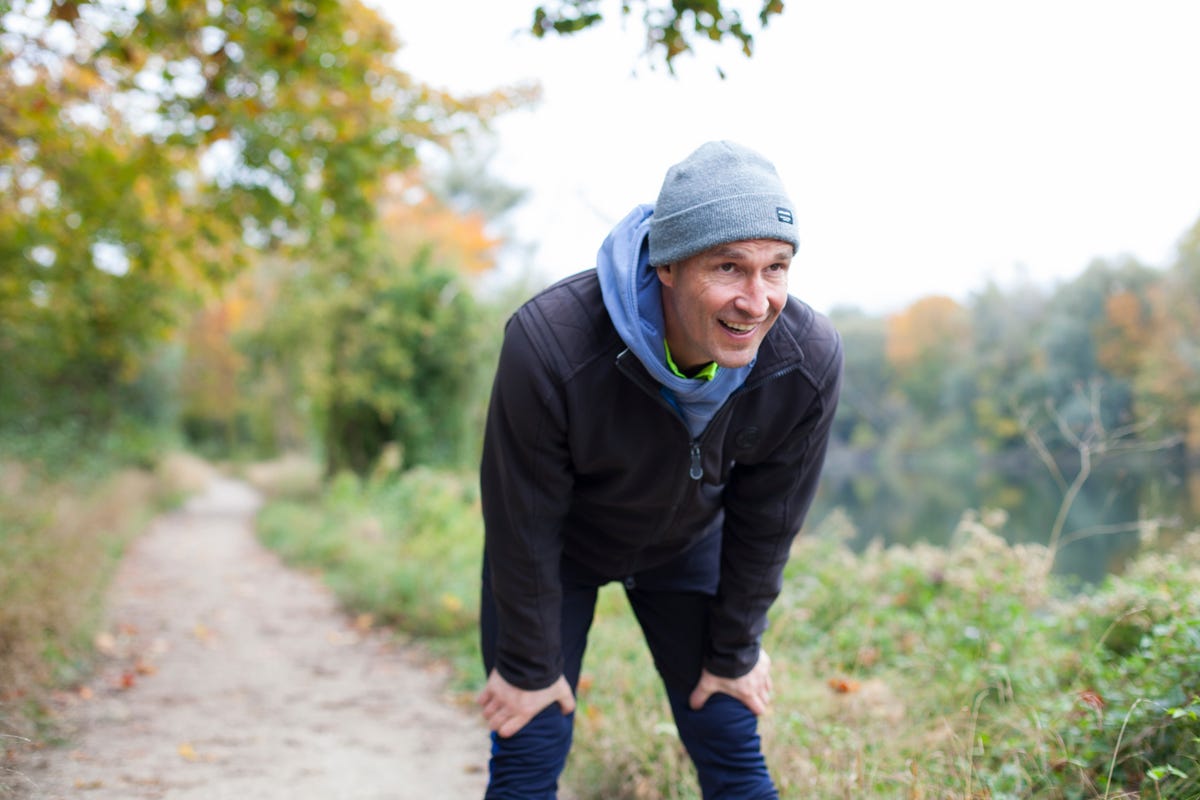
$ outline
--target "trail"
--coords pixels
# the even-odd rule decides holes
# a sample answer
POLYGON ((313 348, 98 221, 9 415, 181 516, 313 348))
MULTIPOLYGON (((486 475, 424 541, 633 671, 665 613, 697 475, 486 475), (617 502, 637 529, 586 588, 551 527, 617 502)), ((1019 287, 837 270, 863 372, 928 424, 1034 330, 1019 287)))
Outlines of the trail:
POLYGON ((379 632, 362 629, 340 612, 332 595, 313 578, 290 570, 255 540, 251 524, 260 499, 245 483, 216 477, 206 490, 177 511, 161 516, 127 553, 112 589, 108 633, 97 642, 105 654, 102 670, 88 688, 72 698, 63 714, 74 732, 67 746, 42 750, 22 769, 21 799, 168 800, 450 800, 483 796, 488 737, 474 710, 453 704, 438 669, 379 632))

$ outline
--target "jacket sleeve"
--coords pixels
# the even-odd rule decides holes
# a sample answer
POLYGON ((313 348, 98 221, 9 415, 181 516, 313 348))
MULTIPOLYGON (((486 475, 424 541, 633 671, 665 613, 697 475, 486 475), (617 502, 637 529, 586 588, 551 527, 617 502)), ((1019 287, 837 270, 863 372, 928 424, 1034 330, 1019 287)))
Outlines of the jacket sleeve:
POLYGON ((570 501, 573 479, 566 437, 566 413, 560 382, 547 365, 551 362, 517 315, 507 326, 488 410, 481 464, 481 494, 485 533, 485 551, 498 618, 495 667, 506 680, 520 688, 532 690, 550 686, 562 674, 560 558, 562 550, 562 526, 570 501))
POLYGON ((783 574, 792 542, 802 525, 814 497, 825 456, 840 389, 842 354, 838 341, 818 381, 814 399, 770 457, 761 463, 735 466, 725 493, 725 510, 719 588, 710 608, 710 637, 704 667, 720 677, 739 677, 751 671, 758 658, 760 641, 767 623, 767 612, 781 591, 783 574))

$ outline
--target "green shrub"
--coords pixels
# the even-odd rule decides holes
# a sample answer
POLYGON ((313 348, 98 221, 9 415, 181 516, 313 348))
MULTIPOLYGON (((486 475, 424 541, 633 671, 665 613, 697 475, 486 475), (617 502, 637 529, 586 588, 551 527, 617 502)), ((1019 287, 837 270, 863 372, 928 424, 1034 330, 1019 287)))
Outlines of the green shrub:
MULTIPOLYGON (((1092 800, 1133 796, 1197 800, 1200 795, 1200 534, 1146 553, 1121 576, 1073 594, 1046 574, 1046 547, 1007 544, 997 531, 1005 522, 1001 515, 965 513, 951 546, 871 547, 856 554, 845 545, 855 537, 836 514, 797 541, 763 644, 774 662, 775 708, 759 722, 767 758, 784 798, 956 798, 1092 800)), ((474 626, 482 534, 474 476, 412 470, 368 481, 339 476, 316 500, 275 502, 262 513, 262 536, 294 560, 318 568, 353 608, 440 643, 441 652, 456 657, 462 685, 477 687, 483 678, 475 655, 474 626)), ((574 748, 563 779, 578 800, 695 800, 700 795, 647 649, 619 586, 602 589, 580 684, 574 748)))
POLYGON ((482 535, 475 478, 422 467, 365 481, 345 472, 334 478, 320 497, 278 500, 268 504, 259 516, 259 537, 291 563, 317 569, 349 610, 370 614, 379 622, 437 642, 441 651, 463 662, 472 657, 476 630, 482 535))
POLYGON ((1080 636, 1094 645, 1081 660, 1066 659, 1062 678, 1088 710, 1065 715, 1060 732, 1064 757, 1085 783, 1111 795, 1137 791, 1153 797, 1194 799, 1200 796, 1200 533, 1191 533, 1168 551, 1149 552, 1135 561, 1124 575, 1111 577, 1097 590, 1080 596, 1063 610, 1065 636, 1080 636))

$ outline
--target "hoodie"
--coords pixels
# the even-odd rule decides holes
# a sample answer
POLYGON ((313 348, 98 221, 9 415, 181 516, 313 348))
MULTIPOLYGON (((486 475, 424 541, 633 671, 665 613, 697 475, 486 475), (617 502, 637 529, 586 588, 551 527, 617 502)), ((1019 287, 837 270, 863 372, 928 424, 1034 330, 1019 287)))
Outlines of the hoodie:
POLYGON ((614 227, 603 243, 597 255, 597 271, 604 304, 620 337, 661 388, 662 395, 676 410, 693 438, 699 437, 712 418, 733 392, 742 386, 754 363, 739 368, 720 368, 711 380, 681 378, 668 367, 664 345, 665 331, 661 300, 661 285, 654 268, 650 267, 648 235, 654 206, 644 204, 636 207, 614 227))

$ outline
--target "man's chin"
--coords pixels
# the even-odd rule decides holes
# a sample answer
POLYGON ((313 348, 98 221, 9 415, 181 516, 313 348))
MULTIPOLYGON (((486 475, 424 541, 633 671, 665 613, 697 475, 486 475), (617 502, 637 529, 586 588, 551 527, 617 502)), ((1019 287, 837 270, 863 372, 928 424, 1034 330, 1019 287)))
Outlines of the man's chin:
POLYGON ((730 354, 722 354, 713 359, 720 368, 729 369, 738 369, 746 366, 753 362, 757 354, 757 348, 749 353, 741 352, 730 354))

